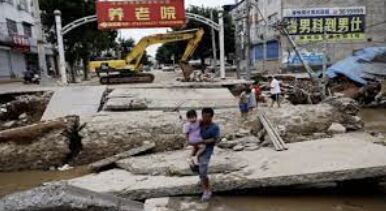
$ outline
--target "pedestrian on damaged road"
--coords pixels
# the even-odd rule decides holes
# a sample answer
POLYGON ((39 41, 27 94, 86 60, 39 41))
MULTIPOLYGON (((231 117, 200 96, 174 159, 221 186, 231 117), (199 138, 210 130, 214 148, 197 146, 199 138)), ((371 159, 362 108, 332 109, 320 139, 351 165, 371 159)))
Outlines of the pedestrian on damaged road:
POLYGON ((204 151, 198 158, 199 164, 195 166, 191 166, 192 170, 198 170, 200 180, 202 187, 203 194, 201 200, 203 201, 207 201, 212 197, 212 192, 208 175, 209 162, 214 151, 214 148, 220 137, 220 130, 217 124, 213 122, 214 112, 213 108, 202 108, 202 120, 200 124, 202 140, 200 144, 205 144, 206 146, 204 151))
POLYGON ((248 115, 249 109, 249 105, 251 92, 249 88, 244 87, 242 93, 240 94, 239 101, 239 107, 241 115, 242 118, 246 119, 248 115))
POLYGON ((272 106, 273 108, 275 101, 280 109, 281 106, 280 103, 281 99, 280 98, 281 94, 281 90, 280 83, 275 77, 276 76, 270 76, 268 77, 269 81, 270 89, 272 102, 271 104, 271 108, 272 106))

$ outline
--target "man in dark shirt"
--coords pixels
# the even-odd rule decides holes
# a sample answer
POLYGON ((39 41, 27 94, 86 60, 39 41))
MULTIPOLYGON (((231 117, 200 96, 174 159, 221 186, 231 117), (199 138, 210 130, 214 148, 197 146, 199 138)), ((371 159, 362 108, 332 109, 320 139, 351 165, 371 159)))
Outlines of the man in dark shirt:
POLYGON ((208 168, 210 159, 213 153, 215 144, 219 139, 220 134, 220 130, 218 125, 212 122, 214 114, 214 110, 211 108, 203 108, 202 112, 201 135, 203 140, 203 144, 206 144, 206 149, 199 158, 199 174, 202 186, 203 192, 202 201, 206 201, 210 199, 212 195, 208 174, 208 168))

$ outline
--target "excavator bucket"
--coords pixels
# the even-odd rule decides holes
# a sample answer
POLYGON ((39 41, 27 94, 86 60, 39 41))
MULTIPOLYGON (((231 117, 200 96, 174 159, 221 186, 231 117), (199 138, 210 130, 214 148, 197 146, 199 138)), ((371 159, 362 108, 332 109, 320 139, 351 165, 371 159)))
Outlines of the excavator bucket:
POLYGON ((190 81, 190 76, 193 72, 193 67, 187 63, 181 62, 180 65, 185 81, 188 82, 190 81))

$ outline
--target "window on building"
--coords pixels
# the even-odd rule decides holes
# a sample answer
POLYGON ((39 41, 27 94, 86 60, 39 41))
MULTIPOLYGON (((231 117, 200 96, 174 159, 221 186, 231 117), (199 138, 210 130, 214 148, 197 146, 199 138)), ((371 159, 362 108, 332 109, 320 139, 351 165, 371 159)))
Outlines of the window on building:
POLYGON ((253 49, 254 49, 254 55, 255 61, 262 60, 263 60, 264 56, 264 48, 263 44, 257 44, 259 45, 255 45, 253 49))
POLYGON ((23 21, 23 26, 24 34, 25 36, 32 37, 32 24, 24 22, 23 21))
POLYGON ((18 24, 14 21, 9 19, 6 19, 8 32, 10 36, 11 35, 18 34, 17 25, 18 24))
POLYGON ((279 45, 278 41, 270 41, 268 42, 267 43, 267 51, 266 58, 267 60, 278 59, 279 57, 279 45))
POLYGON ((18 8, 19 10, 23 10, 28 12, 29 11, 28 8, 29 10, 28 5, 28 1, 26 0, 19 0, 18 8))
MULTIPOLYGON (((264 60, 274 60, 279 58, 279 42, 277 41, 268 41, 266 45, 266 59, 264 60)), ((253 56, 255 62, 256 61, 260 61, 264 59, 264 47, 263 43, 261 43, 256 45, 255 45, 251 51, 251 55, 253 56)))

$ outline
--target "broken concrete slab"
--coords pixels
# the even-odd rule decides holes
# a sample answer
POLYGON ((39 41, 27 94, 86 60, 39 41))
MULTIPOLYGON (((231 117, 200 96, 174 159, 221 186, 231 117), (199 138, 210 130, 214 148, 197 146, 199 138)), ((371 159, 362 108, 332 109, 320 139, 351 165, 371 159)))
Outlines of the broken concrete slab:
POLYGON ((115 155, 99 161, 93 163, 89 165, 88 166, 89 169, 97 172, 102 170, 107 167, 112 165, 115 164, 116 161, 128 158, 129 157, 143 153, 151 150, 155 148, 155 144, 153 143, 145 143, 145 144, 137 148, 134 148, 125 152, 115 155))
POLYGON ((103 110, 106 111, 133 111, 146 110, 148 107, 146 99, 134 98, 112 98, 114 99, 109 99, 105 104, 103 110))
POLYGON ((346 132, 346 128, 342 125, 338 123, 334 123, 329 127, 328 132, 332 134, 337 134, 344 133, 346 132))
MULTIPOLYGON (((184 176, 195 175, 190 169, 187 161, 190 157, 191 151, 189 150, 181 150, 172 152, 160 153, 151 155, 135 157, 122 160, 116 162, 117 166, 130 172, 134 174, 146 175, 150 175, 179 176, 184 176)), ((216 153, 211 162, 211 168, 209 169, 209 173, 228 173, 240 170, 247 165, 243 160, 228 153, 227 151, 217 150, 216 153)))
MULTIPOLYGON (((215 174, 210 176, 213 188, 215 192, 234 191, 253 188, 285 186, 330 182, 386 177, 386 147, 370 143, 372 137, 364 133, 350 133, 337 135, 331 139, 322 139, 314 141, 289 144, 289 151, 276 152, 268 148, 263 148, 258 152, 230 152, 247 162, 248 166, 240 171, 227 174, 215 174)), ((111 170, 106 172, 86 176, 67 181, 72 185, 98 192, 108 192, 132 199, 144 199, 196 194, 200 193, 198 176, 174 177, 167 176, 135 175, 124 170, 111 170)))
POLYGON ((115 88, 120 88, 141 89, 195 89, 212 89, 228 87, 239 85, 247 84, 248 85, 253 84, 253 81, 249 81, 242 79, 229 79, 223 80, 216 82, 179 82, 174 80, 175 76, 175 74, 171 74, 171 76, 166 76, 166 78, 170 78, 173 80, 171 81, 166 81, 167 79, 164 80, 156 74, 155 75, 155 82, 150 84, 138 84, 122 85, 116 86, 112 85, 108 87, 115 88))
POLYGON ((320 104, 316 105, 295 105, 297 106, 287 105, 283 106, 280 108, 264 108, 263 110, 267 117, 275 126, 278 130, 284 141, 289 142, 298 142, 297 138, 301 135, 310 135, 316 133, 327 132, 328 129, 335 120, 338 115, 333 107, 327 104, 320 104))
POLYGON ((81 117, 81 118, 91 116, 97 113, 101 103, 103 95, 106 91, 106 86, 84 86, 80 87, 64 87, 56 90, 48 105, 46 110, 43 115, 42 120, 50 120, 70 115, 77 115, 81 117))
POLYGON ((68 138, 61 134, 74 123, 68 119, 64 118, 53 121, 49 121, 12 129, 0 131, 0 171, 36 170, 37 169, 47 169, 52 166, 60 166, 64 164, 66 158, 70 152, 68 138))
MULTIPOLYGON (((154 151, 159 152, 182 149, 186 142, 186 138, 182 133, 182 128, 183 122, 179 118, 179 114, 175 112, 149 111, 140 111, 136 112, 102 112, 92 118, 86 119, 87 125, 80 133, 83 137, 82 141, 83 149, 77 157, 76 164, 81 165, 88 164, 142 145, 145 140, 156 144, 154 151)), ((222 135, 235 134, 241 128, 248 128, 251 130, 258 126, 258 120, 251 117, 251 121, 243 121, 237 109, 219 109, 214 111, 216 112, 214 121, 219 124, 222 135)))
POLYGON ((237 101, 227 88, 217 89, 121 89, 118 88, 108 95, 108 100, 107 104, 111 107, 117 107, 122 108, 122 105, 128 105, 135 99, 145 99, 147 103, 147 109, 154 110, 173 110, 177 108, 184 109, 200 109, 204 107, 223 108, 233 108, 237 107, 237 101))
POLYGON ((107 194, 102 194, 79 188, 65 185, 55 184, 57 185, 51 185, 43 186, 30 190, 3 197, 0 201, 0 210, 5 211, 44 211, 48 210, 63 211, 71 210, 86 211, 100 211, 104 210, 121 211, 142 211, 144 207, 142 203, 132 201, 107 194))

